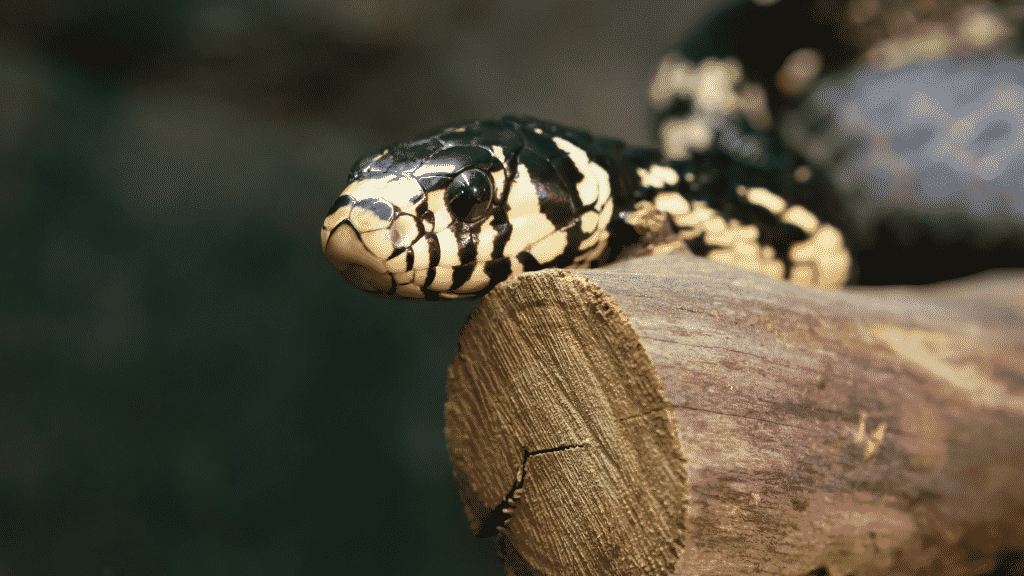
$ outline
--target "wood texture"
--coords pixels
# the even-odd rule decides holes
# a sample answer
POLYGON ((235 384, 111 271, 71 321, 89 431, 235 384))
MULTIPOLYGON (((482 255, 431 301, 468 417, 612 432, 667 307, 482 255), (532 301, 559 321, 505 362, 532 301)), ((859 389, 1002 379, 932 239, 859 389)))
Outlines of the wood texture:
POLYGON ((473 530, 480 536, 494 535, 508 574, 803 574, 824 568, 832 575, 883 573, 982 573, 1009 557, 1004 552, 1024 545, 1024 352, 1019 340, 1022 314, 1021 277, 983 280, 942 290, 833 292, 798 287, 702 259, 667 255, 634 260, 614 268, 577 272, 543 271, 506 282, 483 299, 465 325, 449 375, 446 431, 458 486, 473 530))

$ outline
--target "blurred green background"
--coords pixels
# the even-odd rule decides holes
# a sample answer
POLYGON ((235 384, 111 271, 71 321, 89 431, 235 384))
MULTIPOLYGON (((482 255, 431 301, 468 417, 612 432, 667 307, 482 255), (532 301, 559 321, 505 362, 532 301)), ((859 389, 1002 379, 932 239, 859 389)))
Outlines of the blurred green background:
POLYGON ((443 438, 444 384, 457 333, 471 303, 385 303, 351 289, 325 262, 318 242, 321 220, 360 155, 426 129, 470 118, 522 112, 640 143, 649 141, 643 98, 660 53, 714 2, 329 2, 325 0, 102 2, 11 0, 0 5, 0 559, 0 575, 500 574, 488 542, 473 540, 458 501, 443 438))

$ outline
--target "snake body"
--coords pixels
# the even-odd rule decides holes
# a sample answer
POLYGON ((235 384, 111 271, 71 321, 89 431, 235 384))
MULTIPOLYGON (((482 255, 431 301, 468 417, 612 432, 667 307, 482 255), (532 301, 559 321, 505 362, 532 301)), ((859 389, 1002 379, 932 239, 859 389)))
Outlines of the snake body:
POLYGON ((506 117, 452 126, 364 157, 353 167, 349 182, 329 212, 321 231, 323 248, 330 263, 355 287, 378 296, 419 299, 465 298, 482 295, 502 281, 523 272, 550 267, 574 268, 601 265, 636 247, 688 247, 693 253, 811 286, 840 287, 848 278, 851 262, 840 232, 794 200, 813 196, 818 183, 810 168, 798 165, 793 175, 771 165, 761 170, 735 163, 720 153, 696 154, 685 160, 667 161, 658 150, 628 146, 620 141, 530 118, 506 117))

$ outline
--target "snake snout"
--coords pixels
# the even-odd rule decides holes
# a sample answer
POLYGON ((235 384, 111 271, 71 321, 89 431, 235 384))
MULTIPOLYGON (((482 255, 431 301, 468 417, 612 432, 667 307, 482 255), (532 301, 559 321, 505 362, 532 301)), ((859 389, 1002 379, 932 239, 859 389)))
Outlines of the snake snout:
POLYGON ((344 221, 330 234, 323 246, 325 255, 333 267, 340 272, 344 273, 347 268, 354 265, 363 267, 381 274, 387 273, 385 259, 373 253, 364 243, 355 229, 350 222, 344 221))
POLYGON ((364 291, 381 295, 401 293, 400 285, 411 281, 413 272, 409 270, 408 257, 404 255, 422 234, 423 230, 415 216, 404 211, 423 199, 423 191, 418 181, 408 178, 379 177, 360 180, 350 183, 335 202, 323 225, 321 236, 324 253, 331 266, 342 274, 349 283, 364 291))
POLYGON ((328 228, 326 221, 322 237, 323 250, 331 266, 345 277, 347 281, 362 290, 375 293, 386 292, 393 287, 393 278, 385 263, 396 249, 395 235, 390 227, 394 212, 391 206, 384 202, 366 200, 350 204, 328 217, 328 221, 333 220, 333 228, 328 228))
POLYGON ((344 220, 327 238, 323 246, 325 255, 332 268, 340 272, 345 279, 356 288, 371 293, 385 293, 393 287, 393 276, 387 271, 384 258, 379 257, 368 249, 350 222, 344 220))

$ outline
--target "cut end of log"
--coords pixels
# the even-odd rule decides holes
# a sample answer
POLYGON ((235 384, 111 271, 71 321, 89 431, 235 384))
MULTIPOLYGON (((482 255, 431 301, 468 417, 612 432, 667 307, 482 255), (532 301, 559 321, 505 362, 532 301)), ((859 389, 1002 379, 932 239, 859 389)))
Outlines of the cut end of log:
POLYGON ((479 536, 500 535, 499 550, 506 549, 506 567, 519 564, 543 574, 576 573, 579 566, 588 566, 591 574, 672 574, 683 546, 687 496, 686 470, 673 414, 653 366, 634 329, 611 299, 586 279, 559 269, 524 275, 493 290, 474 311, 460 334, 460 346, 449 372, 446 434, 457 481, 473 531, 479 536))

